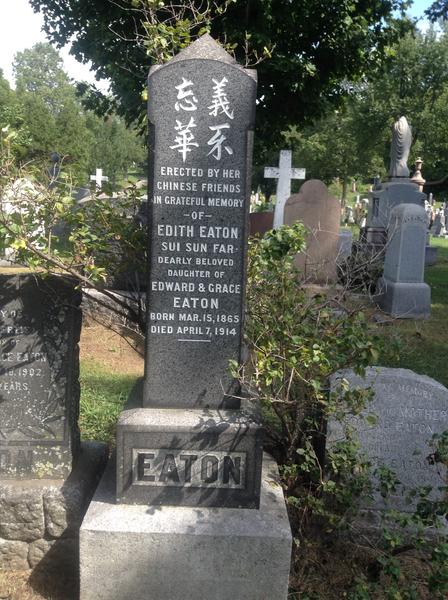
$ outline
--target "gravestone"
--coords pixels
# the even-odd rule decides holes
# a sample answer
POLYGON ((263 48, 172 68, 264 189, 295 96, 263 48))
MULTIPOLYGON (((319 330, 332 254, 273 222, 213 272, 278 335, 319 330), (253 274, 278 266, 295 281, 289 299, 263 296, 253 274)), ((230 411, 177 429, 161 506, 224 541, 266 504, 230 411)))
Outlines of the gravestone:
POLYGON ((377 284, 377 301, 382 310, 391 315, 398 318, 429 318, 431 309, 431 289, 424 281, 425 254, 427 230, 426 215, 423 207, 410 204, 402 204, 392 209, 387 242, 383 274, 377 284))
POLYGON ((273 223, 274 213, 271 211, 266 211, 262 212, 258 212, 250 213, 249 218, 249 234, 252 236, 258 235, 261 237, 273 228, 273 223))
POLYGON ((79 381, 78 344, 81 324, 79 307, 81 294, 60 277, 36 278, 32 275, 0 275, 1 314, 0 395, 0 478, 28 478, 67 477, 70 473, 79 448, 79 433, 77 424, 79 400, 79 381))
POLYGON ((338 255, 338 246, 339 242, 341 209, 339 201, 331 195, 324 183, 318 180, 309 180, 302 185, 299 193, 291 196, 288 200, 285 207, 285 224, 291 225, 297 221, 302 221, 309 232, 306 239, 306 250, 295 257, 295 264, 307 281, 318 283, 336 282, 337 274, 336 259, 338 255))
POLYGON ((80 523, 106 461, 106 448, 104 444, 80 443, 78 427, 79 397, 79 352, 78 345, 81 327, 80 294, 73 283, 58 276, 42 276, 30 274, 0 274, 0 569, 30 569, 40 564, 60 570, 66 576, 75 577, 80 523))
POLYGON ((409 170, 406 163, 412 140, 411 129, 404 116, 394 123, 391 148, 391 160, 388 181, 383 183, 378 181, 369 195, 370 202, 366 222, 365 241, 377 250, 383 249, 387 240, 387 230, 389 226, 392 210, 397 206, 404 203, 424 206, 426 195, 419 190, 418 183, 412 182, 409 176, 409 170))
MULTIPOLYGON (((413 489, 423 486, 430 486, 432 490, 431 499, 442 498, 438 488, 446 483, 446 468, 433 464, 432 457, 434 450, 429 444, 434 434, 439 434, 448 429, 448 390, 440 383, 426 376, 419 375, 410 370, 379 367, 367 368, 365 379, 350 370, 340 371, 331 377, 331 391, 337 394, 341 379, 348 380, 351 389, 358 388, 371 388, 374 393, 373 398, 364 411, 361 417, 348 416, 350 424, 354 427, 363 453, 368 457, 374 469, 382 464, 389 467, 395 474, 401 484, 391 496, 387 504, 379 494, 375 494, 372 502, 363 502, 363 508, 369 508, 374 511, 390 508, 406 511, 412 510, 416 506, 407 502, 406 495, 413 489), (377 421, 369 424, 364 417, 370 414, 376 415, 377 421)), ((342 426, 338 421, 332 420, 328 423, 327 438, 327 448, 344 439, 342 426)))
POLYGON ((264 174, 264 178, 273 178, 277 179, 276 196, 276 202, 274 212, 273 228, 275 229, 281 226, 285 223, 284 216, 285 205, 288 199, 291 195, 291 179, 305 179, 306 175, 305 169, 301 168, 292 168, 292 152, 289 150, 281 150, 279 158, 279 167, 265 167, 264 174))
POLYGON ((353 235, 351 230, 346 229, 342 229, 339 231, 338 246, 338 250, 336 259, 337 263, 343 262, 351 256, 352 251, 353 239, 353 235))
POLYGON ((432 235, 439 237, 441 234, 443 226, 443 214, 441 210, 437 209, 436 214, 432 228, 432 235))
POLYGON ((254 122, 256 81, 254 73, 232 64, 233 59, 218 46, 214 45, 207 49, 212 53, 198 60, 188 58, 193 46, 162 67, 154 67, 149 74, 150 94, 149 119, 153 127, 150 148, 150 189, 153 193, 150 209, 149 227, 150 285, 148 289, 148 320, 144 398, 144 406, 211 408, 235 405, 233 382, 228 369, 229 359, 240 361, 248 211, 250 192, 250 173, 246 157, 251 155, 251 131, 254 122), (170 364, 169 375, 165 366, 170 364))
POLYGON ((152 67, 149 76, 150 153, 148 215, 150 265, 147 289, 147 329, 144 383, 136 388, 117 424, 117 471, 106 475, 81 528, 81 600, 144 599, 150 594, 153 600, 203 598, 286 598, 291 540, 282 493, 262 457, 262 433, 256 410, 229 372, 229 360, 242 363, 242 334, 250 190, 252 139, 256 94, 256 74, 239 66, 210 36, 205 35, 164 65, 152 67), (116 583, 98 586, 98 581, 116 583))

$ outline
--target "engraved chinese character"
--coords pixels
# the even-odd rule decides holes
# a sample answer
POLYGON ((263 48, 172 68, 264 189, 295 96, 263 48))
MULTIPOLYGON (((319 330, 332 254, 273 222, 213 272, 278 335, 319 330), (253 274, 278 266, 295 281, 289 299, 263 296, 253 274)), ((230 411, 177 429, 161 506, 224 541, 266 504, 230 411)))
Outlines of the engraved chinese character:
POLYGON ((191 147, 198 147, 198 143, 194 142, 194 136, 191 129, 197 126, 192 116, 187 124, 182 124, 182 121, 176 120, 177 125, 174 129, 179 133, 175 138, 175 144, 169 148, 172 149, 176 149, 182 156, 184 163, 188 152, 191 152, 191 147))
POLYGON ((193 82, 188 80, 183 77, 182 79, 182 83, 175 87, 176 90, 178 90, 177 99, 175 106, 176 111, 182 110, 187 111, 193 111, 197 110, 197 100, 192 89, 186 89, 193 85, 193 82))
POLYGON ((220 114, 225 114, 228 118, 233 119, 234 117, 234 110, 230 111, 230 105, 226 93, 224 89, 228 81, 225 76, 221 81, 211 78, 214 84, 213 89, 212 104, 206 108, 210 109, 209 115, 217 117, 220 114))
MULTIPOLYGON (((230 128, 230 124, 226 123, 221 125, 213 126, 209 126, 209 129, 215 132, 214 134, 207 143, 209 146, 213 146, 208 155, 212 155, 217 160, 221 160, 223 144, 227 139, 222 132, 222 130, 230 128)), ((228 146, 224 144, 224 149, 229 155, 233 155, 233 150, 228 146)))

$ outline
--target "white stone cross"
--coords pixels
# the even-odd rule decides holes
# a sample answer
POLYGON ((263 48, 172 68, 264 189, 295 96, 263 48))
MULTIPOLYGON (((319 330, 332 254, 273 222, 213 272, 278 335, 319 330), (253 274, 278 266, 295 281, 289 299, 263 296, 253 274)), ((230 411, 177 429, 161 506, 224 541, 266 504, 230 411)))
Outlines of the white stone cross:
POLYGON ((304 180, 306 175, 306 170, 303 168, 292 168, 292 152, 289 150, 280 150, 279 167, 265 167, 264 172, 264 178, 277 178, 276 202, 274 214, 273 229, 277 228, 284 224, 284 210, 286 202, 291 195, 291 179, 299 179, 304 180))
POLYGON ((96 174, 90 176, 90 181, 95 181, 96 183, 96 187, 99 189, 103 188, 102 187, 102 183, 103 181, 107 181, 110 179, 106 176, 102 176, 102 169, 98 168, 96 170, 96 174))

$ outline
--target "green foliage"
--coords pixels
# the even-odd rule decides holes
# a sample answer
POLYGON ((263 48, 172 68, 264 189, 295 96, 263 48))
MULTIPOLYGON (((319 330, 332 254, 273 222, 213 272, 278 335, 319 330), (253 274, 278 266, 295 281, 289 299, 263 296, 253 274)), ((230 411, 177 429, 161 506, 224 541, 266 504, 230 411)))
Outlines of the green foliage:
POLYGON ((62 61, 57 51, 48 44, 39 43, 30 49, 17 53, 14 63, 14 72, 16 80, 16 98, 23 111, 31 138, 27 150, 26 158, 46 162, 53 151, 57 152, 71 168, 72 173, 77 177, 83 176, 87 168, 88 144, 89 135, 86 124, 74 86, 70 84, 68 77, 62 67, 62 61))
POLYGON ((86 116, 91 139, 89 146, 88 168, 90 173, 94 173, 99 165, 107 175, 112 186, 115 187, 121 178, 127 179, 129 171, 137 165, 145 165, 147 152, 143 142, 134 129, 127 127, 122 119, 115 115, 111 115, 102 120, 92 113, 86 116))
POLYGON ((342 197, 346 198, 348 182, 352 179, 371 180, 376 175, 385 176, 389 166, 391 127, 394 121, 402 115, 406 116, 413 129, 413 144, 409 161, 410 168, 419 154, 424 159, 423 174, 427 181, 442 179, 447 176, 448 143, 448 29, 445 24, 441 30, 430 28, 425 33, 415 30, 406 33, 398 42, 387 47, 386 58, 382 64, 366 72, 362 82, 347 85, 347 96, 336 112, 329 104, 322 118, 307 125, 291 121, 283 133, 286 143, 290 145, 301 164, 307 168, 307 176, 323 179, 328 183, 336 177, 343 183, 342 197))
MULTIPOLYGON (((377 364, 380 353, 396 351, 386 337, 382 339, 358 310, 350 308, 349 303, 307 290, 301 283, 293 264, 294 253, 303 250, 304 230, 299 223, 292 228, 283 227, 251 242, 249 266, 247 334, 251 360, 239 373, 242 383, 251 396, 261 398, 269 441, 268 446, 281 464, 281 473, 298 547, 317 532, 311 523, 318 523, 321 536, 341 527, 351 529, 360 504, 374 493, 379 494, 386 500, 402 488, 395 473, 384 465, 378 465, 375 470, 363 454, 351 423, 351 416, 363 417, 370 426, 376 422, 376 415, 367 413, 372 391, 363 389, 352 389, 344 378, 334 394, 328 395, 328 375, 349 366, 362 374, 366 365, 377 364), (327 448, 324 468, 323 445, 325 423, 330 417, 339 421, 344 433, 343 439, 327 448)), ((412 548, 421 564, 428 563, 425 585, 435 599, 445 598, 448 581, 446 554, 448 550, 445 540, 436 536, 427 541, 426 534, 429 529, 436 532, 448 515, 447 500, 433 500, 430 488, 416 489, 409 499, 416 504, 415 512, 401 513, 392 510, 385 514, 381 540, 371 548, 371 558, 366 568, 355 571, 351 589, 344 590, 345 597, 357 600, 378 597, 394 600, 418 600, 419 589, 414 580, 409 580, 403 568, 402 555, 412 548)), ((446 466, 448 455, 448 432, 434 437, 432 460, 446 466)), ((313 597, 312 588, 303 593, 313 597)))
MULTIPOLYGON (((268 57, 259 66, 259 86, 258 127, 263 136, 258 136, 260 157, 269 147, 281 145, 280 131, 292 122, 298 122, 322 112, 327 98, 336 103, 345 93, 341 82, 346 79, 355 79, 380 62, 387 48, 410 24, 394 18, 394 11, 410 4, 401 0, 346 0, 342 1, 314 0, 259 0, 211 1, 195 0, 179 3, 170 1, 140 0, 106 3, 101 0, 76 0, 66 3, 55 0, 31 0, 32 6, 43 14, 45 30, 50 40, 61 46, 71 41, 73 54, 81 61, 91 60, 98 75, 112 79, 112 90, 118 104, 113 105, 130 121, 143 122, 146 108, 142 96, 149 65, 155 60, 164 61, 206 30, 234 48, 237 58, 245 64, 248 57, 268 57)), ((104 111, 103 98, 94 90, 89 99, 104 111)))
POLYGON ((312 293, 302 284, 293 263, 295 253, 304 250, 304 227, 297 222, 293 227, 284 226, 267 234, 261 239, 252 239, 249 252, 248 285, 248 313, 246 331, 252 361, 239 374, 244 386, 252 395, 261 399, 265 412, 268 432, 274 453, 282 465, 290 502, 298 507, 311 504, 318 505, 321 513, 327 511, 326 495, 331 495, 333 502, 347 511, 347 498, 361 492, 367 482, 363 468, 358 468, 357 477, 352 477, 356 471, 358 447, 353 439, 343 446, 338 446, 330 456, 329 463, 334 477, 324 478, 320 446, 324 432, 324 421, 331 415, 342 418, 348 406, 352 413, 357 414, 365 407, 370 395, 365 391, 344 389, 342 404, 339 395, 328 396, 328 377, 337 370, 350 367, 362 374, 364 367, 377 361, 380 338, 370 329, 362 312, 348 308, 342 310, 338 301, 326 298, 324 294, 312 293), (312 495, 303 492, 308 486, 319 491, 312 495))
POLYGON ((448 0, 435 0, 425 12, 428 17, 431 21, 437 21, 438 19, 442 19, 446 20, 448 17, 448 0))
MULTIPOLYGON (((22 172, 8 156, 4 155, 0 164, 0 196, 10 206, 2 205, 0 212, 0 236, 5 247, 15 250, 17 262, 34 270, 43 270, 77 278, 81 284, 101 289, 112 298, 111 294, 105 290, 110 277, 128 268, 138 269, 145 262, 145 233, 136 223, 134 218, 140 205, 141 192, 132 184, 128 184, 119 194, 115 202, 101 201, 95 197, 81 206, 76 203, 69 185, 49 188, 47 182, 41 183, 39 169, 28 166, 26 173, 22 172), (58 237, 56 225, 63 226, 62 232, 58 237)), ((125 314, 144 330, 143 316, 138 312, 134 313, 127 303, 114 298, 125 314)))
POLYGON ((75 183, 85 184, 97 167, 102 167, 113 185, 127 176, 128 170, 146 163, 146 152, 143 140, 133 127, 127 127, 120 118, 112 114, 103 119, 84 109, 77 95, 77 91, 62 68, 62 61, 57 51, 48 44, 37 44, 33 47, 17 54, 14 63, 17 86, 16 91, 10 89, 8 83, 0 75, 0 126, 8 131, 8 151, 23 164, 30 161, 41 165, 44 169, 49 167, 49 159, 52 152, 57 152, 61 158, 62 172, 75 183))

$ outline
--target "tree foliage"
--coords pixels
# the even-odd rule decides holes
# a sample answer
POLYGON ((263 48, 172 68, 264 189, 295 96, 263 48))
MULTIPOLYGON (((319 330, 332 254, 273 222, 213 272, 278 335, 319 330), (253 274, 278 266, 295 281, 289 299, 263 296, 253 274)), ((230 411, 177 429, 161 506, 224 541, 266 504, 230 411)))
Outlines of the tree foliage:
POLYGON ((319 177, 328 183, 337 177, 344 184, 345 190, 350 179, 371 180, 377 174, 383 177, 387 175, 390 157, 391 125, 404 114, 412 126, 413 142, 409 163, 411 169, 416 157, 421 155, 424 161, 423 174, 427 180, 438 180, 447 175, 448 143, 447 119, 448 113, 448 29, 444 26, 440 31, 430 27, 425 33, 416 30, 406 33, 398 42, 387 49, 387 57, 382 66, 367 74, 363 81, 350 86, 348 95, 336 110, 330 104, 323 117, 308 125, 292 124, 284 131, 285 142, 295 151, 295 163, 307 167, 307 177, 319 177))
POLYGON ((437 0, 431 4, 431 5, 425 12, 429 19, 434 22, 440 19, 444 19, 444 20, 448 19, 448 0, 437 0))
MULTIPOLYGON (((214 3, 196 0, 181 3, 150 0, 74 0, 69 3, 62 0, 31 0, 32 6, 43 14, 46 34, 58 45, 63 45, 74 39, 71 52, 84 63, 90 60, 98 76, 111 79, 118 110, 130 121, 143 119, 146 108, 142 96, 150 63, 162 54, 166 58, 176 53, 180 48, 205 30, 234 48, 236 57, 245 64, 248 55, 258 58, 271 54, 270 58, 259 64, 259 100, 257 125, 265 144, 280 143, 280 131, 292 122, 302 121, 321 112, 325 106, 324 100, 337 102, 344 93, 341 80, 358 77, 381 62, 386 48, 401 34, 405 22, 394 18, 394 10, 403 10, 410 3, 403 0, 239 0, 214 3), (168 14, 181 10, 179 18, 170 18, 168 14)), ((96 91, 89 98, 104 112, 104 99, 96 91)))
POLYGON ((11 136, 8 148, 22 162, 30 160, 48 166, 51 153, 56 151, 62 159, 63 170, 75 183, 86 184, 96 167, 101 167, 113 184, 125 176, 133 166, 145 163, 146 153, 143 140, 132 126, 128 127, 117 115, 112 114, 104 118, 96 115, 82 106, 76 87, 65 73, 59 53, 50 44, 38 44, 17 54, 14 63, 16 90, 11 89, 7 81, 0 75, 0 125, 7 128, 11 136))

